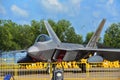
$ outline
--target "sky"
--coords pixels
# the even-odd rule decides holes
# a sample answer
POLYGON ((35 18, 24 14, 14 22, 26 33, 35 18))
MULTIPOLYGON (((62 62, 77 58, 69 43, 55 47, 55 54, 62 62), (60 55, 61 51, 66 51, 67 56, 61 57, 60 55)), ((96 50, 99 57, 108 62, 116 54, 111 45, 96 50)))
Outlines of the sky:
POLYGON ((11 20, 19 24, 30 24, 31 20, 33 20, 33 19, 38 21, 42 19, 47 20, 47 19, 51 19, 57 22, 57 21, 62 19, 69 20, 74 28, 77 34, 81 34, 85 39, 86 34, 89 32, 95 31, 99 24, 102 19, 104 18, 106 19, 106 23, 105 24, 102 32, 101 37, 103 37, 105 31, 112 23, 116 23, 120 22, 120 14, 119 16, 120 10, 120 0, 0 0, 0 19, 7 20, 11 20))

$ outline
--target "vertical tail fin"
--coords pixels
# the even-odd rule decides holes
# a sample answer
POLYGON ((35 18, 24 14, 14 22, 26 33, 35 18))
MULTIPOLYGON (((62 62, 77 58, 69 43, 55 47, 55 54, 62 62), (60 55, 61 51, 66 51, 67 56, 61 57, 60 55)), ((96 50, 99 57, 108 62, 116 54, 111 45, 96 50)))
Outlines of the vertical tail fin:
POLYGON ((46 21, 44 21, 45 26, 47 30, 50 37, 51 39, 52 37, 52 41, 53 40, 59 45, 61 42, 59 38, 58 38, 56 34, 53 30, 49 23, 46 21))
POLYGON ((98 42, 100 35, 100 34, 105 23, 106 19, 103 19, 99 25, 98 29, 96 31, 91 38, 86 47, 88 47, 95 48, 96 46, 97 41, 98 42))

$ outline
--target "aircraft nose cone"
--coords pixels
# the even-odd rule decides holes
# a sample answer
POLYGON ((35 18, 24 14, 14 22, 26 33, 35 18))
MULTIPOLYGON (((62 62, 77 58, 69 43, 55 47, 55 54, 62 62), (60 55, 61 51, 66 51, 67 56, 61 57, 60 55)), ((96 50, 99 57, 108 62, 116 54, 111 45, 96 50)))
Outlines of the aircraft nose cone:
POLYGON ((28 49, 28 53, 34 53, 39 52, 39 49, 37 47, 33 46, 28 49))

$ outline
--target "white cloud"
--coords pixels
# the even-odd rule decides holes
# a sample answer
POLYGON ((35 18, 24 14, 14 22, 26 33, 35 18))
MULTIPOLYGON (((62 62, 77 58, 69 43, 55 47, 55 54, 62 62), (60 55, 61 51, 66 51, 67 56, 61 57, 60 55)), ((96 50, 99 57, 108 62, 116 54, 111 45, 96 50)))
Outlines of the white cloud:
POLYGON ((24 17, 28 17, 28 14, 26 10, 22 9, 15 5, 13 5, 12 4, 11 9, 13 12, 14 13, 17 15, 23 16, 24 17))
POLYGON ((67 5, 68 11, 69 14, 73 16, 75 16, 79 14, 80 12, 80 5, 82 1, 83 0, 69 0, 69 5, 67 5))
POLYGON ((0 14, 6 14, 6 12, 5 8, 1 5, 0 6, 0 14))
POLYGON ((59 14, 61 13, 62 14, 67 14, 69 16, 74 16, 78 14, 79 14, 80 11, 77 10, 80 10, 80 4, 82 0, 70 0, 66 1, 66 0, 65 1, 55 0, 40 0, 38 1, 42 4, 45 9, 45 11, 59 14))
POLYGON ((100 16, 100 12, 99 11, 95 11, 94 13, 93 11, 93 15, 95 18, 99 18, 100 16))
POLYGON ((99 15, 104 15, 105 13, 106 16, 110 15, 108 16, 113 16, 114 17, 119 16, 119 13, 117 8, 118 4, 117 6, 115 0, 106 0, 108 1, 104 0, 99 1, 101 2, 101 4, 97 4, 96 7, 99 9, 97 9, 99 12, 96 11, 93 13, 94 17, 97 17, 97 15, 101 16, 99 15), (101 10, 101 11, 100 12, 100 10, 101 10))
POLYGON ((107 5, 112 5, 114 2, 114 0, 108 0, 107 5))
POLYGON ((117 8, 116 10, 116 5, 114 4, 114 0, 108 0, 106 4, 106 8, 109 13, 113 16, 118 16, 119 14, 117 8))
POLYGON ((82 0, 70 0, 70 3, 76 7, 76 6, 80 7, 80 4, 82 0))
POLYGON ((64 5, 63 5, 57 0, 41 0, 42 5, 48 10, 56 12, 60 12, 63 11, 64 7, 64 5))

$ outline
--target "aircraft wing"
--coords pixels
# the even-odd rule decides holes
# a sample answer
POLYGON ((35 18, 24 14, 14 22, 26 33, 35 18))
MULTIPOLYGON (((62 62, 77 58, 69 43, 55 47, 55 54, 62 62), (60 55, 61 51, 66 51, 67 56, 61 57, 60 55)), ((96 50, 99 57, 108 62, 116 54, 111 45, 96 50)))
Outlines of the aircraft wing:
POLYGON ((89 48, 80 48, 79 50, 87 51, 94 52, 120 52, 120 49, 108 49, 96 48, 97 49, 91 48, 93 49, 89 48))
POLYGON ((120 53, 120 49, 109 49, 97 48, 78 48, 70 47, 72 48, 68 47, 62 48, 63 47, 59 47, 55 49, 61 50, 72 51, 79 51, 92 52, 116 52, 120 53))
POLYGON ((120 49, 110 49, 96 48, 87 48, 85 47, 81 48, 67 47, 62 48, 64 47, 57 47, 56 49, 59 51, 65 51, 69 53, 65 55, 69 55, 64 57, 66 58, 64 60, 68 61, 71 60, 79 60, 83 58, 87 58, 90 54, 92 54, 96 53, 104 58, 104 59, 112 61, 120 60, 120 49))

